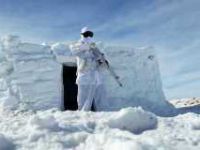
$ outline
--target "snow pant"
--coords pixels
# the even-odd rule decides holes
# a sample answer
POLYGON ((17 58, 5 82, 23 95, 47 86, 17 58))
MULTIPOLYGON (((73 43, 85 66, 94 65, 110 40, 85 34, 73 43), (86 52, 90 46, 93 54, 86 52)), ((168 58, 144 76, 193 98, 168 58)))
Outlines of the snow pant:
POLYGON ((93 104, 95 110, 98 109, 98 105, 104 102, 102 101, 105 101, 105 97, 106 93, 105 86, 103 84, 97 85, 93 84, 89 85, 88 84, 84 85, 85 84, 81 85, 78 85, 78 94, 77 98, 78 106, 78 110, 89 111, 91 110, 93 104))

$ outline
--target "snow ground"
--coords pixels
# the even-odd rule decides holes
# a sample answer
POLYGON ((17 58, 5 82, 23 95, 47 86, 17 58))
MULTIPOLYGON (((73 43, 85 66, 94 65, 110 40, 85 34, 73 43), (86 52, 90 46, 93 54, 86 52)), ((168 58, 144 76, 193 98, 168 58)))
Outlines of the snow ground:
POLYGON ((39 111, 35 112, 31 111, 20 112, 19 110, 13 111, 5 110, 1 109, 0 116, 0 150, 12 150, 16 149, 25 150, 31 149, 36 150, 42 150, 46 149, 53 150, 64 150, 68 149, 75 150, 133 150, 187 150, 185 149, 196 150, 200 149, 200 115, 192 112, 182 114, 172 117, 159 117, 149 112, 145 111, 140 108, 136 108, 128 107, 115 112, 91 112, 69 111, 62 112, 56 109, 51 109, 44 111, 39 111))

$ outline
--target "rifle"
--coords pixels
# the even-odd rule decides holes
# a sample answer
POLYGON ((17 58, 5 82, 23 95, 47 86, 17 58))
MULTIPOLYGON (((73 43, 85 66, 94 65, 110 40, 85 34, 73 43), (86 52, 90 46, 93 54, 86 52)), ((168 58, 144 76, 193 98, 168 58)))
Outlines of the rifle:
POLYGON ((111 75, 120 87, 121 87, 123 86, 119 79, 120 78, 114 71, 110 66, 108 62, 105 58, 103 53, 101 53, 99 49, 96 47, 95 43, 91 43, 93 44, 90 44, 90 49, 95 57, 95 59, 96 57, 99 64, 99 60, 104 66, 106 66, 107 69, 111 75))

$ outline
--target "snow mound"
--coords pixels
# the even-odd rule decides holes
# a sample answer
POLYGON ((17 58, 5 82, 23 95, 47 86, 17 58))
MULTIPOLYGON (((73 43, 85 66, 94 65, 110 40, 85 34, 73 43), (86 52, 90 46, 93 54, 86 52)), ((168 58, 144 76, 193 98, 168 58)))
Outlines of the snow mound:
POLYGON ((15 145, 11 142, 11 140, 6 137, 2 134, 0 134, 0 150, 14 150, 15 149, 15 145))
POLYGON ((157 119, 155 115, 149 112, 144 111, 142 108, 133 108, 129 107, 131 108, 122 109, 118 112, 115 113, 111 115, 107 122, 109 127, 113 128, 117 128, 123 130, 127 130, 131 132, 138 133, 142 132, 143 131, 148 129, 152 129, 156 128, 157 124, 157 119))
POLYGON ((196 130, 200 130, 200 120, 198 119, 196 119, 192 121, 192 129, 196 130))
POLYGON ((41 129, 45 129, 53 131, 56 131, 60 129, 60 128, 57 121, 56 120, 54 116, 46 116, 42 118, 38 116, 33 116, 29 121, 28 127, 29 126, 33 126, 34 128, 41 129))
POLYGON ((200 115, 199 114, 191 113, 187 113, 183 115, 179 115, 180 119, 181 119, 193 130, 200 130, 200 115))

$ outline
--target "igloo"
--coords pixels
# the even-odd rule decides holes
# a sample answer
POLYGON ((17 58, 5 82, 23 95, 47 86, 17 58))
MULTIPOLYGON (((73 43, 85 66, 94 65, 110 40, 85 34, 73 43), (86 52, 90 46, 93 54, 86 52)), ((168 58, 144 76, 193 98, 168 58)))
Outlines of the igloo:
MULTIPOLYGON (((20 38, 16 36, 8 36, 1 39, 0 58, 0 64, 1 68, 0 77, 0 100, 2 104, 9 106, 9 104, 18 105, 24 105, 30 109, 39 110, 44 109, 55 108, 72 110, 76 110, 76 102, 77 86, 75 85, 76 73, 76 60, 71 54, 67 44, 58 43, 53 45, 28 43, 26 42, 21 42, 20 38)), ((124 107, 136 106, 140 106, 144 109, 159 114, 165 114, 171 111, 172 106, 166 101, 162 88, 158 63, 153 48, 136 48, 113 46, 105 46, 101 43, 98 43, 99 47, 104 51, 113 68, 120 77, 123 87, 119 87, 106 70, 105 73, 107 77, 106 83, 108 96, 104 103, 99 106, 98 111, 107 111, 118 110, 124 107)))

